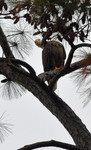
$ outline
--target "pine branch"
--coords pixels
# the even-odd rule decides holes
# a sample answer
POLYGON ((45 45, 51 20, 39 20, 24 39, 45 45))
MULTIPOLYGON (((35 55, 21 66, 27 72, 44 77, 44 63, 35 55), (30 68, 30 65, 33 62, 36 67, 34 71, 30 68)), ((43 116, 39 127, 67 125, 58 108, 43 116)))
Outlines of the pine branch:
POLYGON ((76 145, 80 147, 81 146, 86 148, 87 144, 90 145, 91 141, 91 135, 79 118, 65 102, 52 91, 50 91, 52 90, 43 83, 45 82, 41 82, 37 76, 34 77, 28 76, 23 72, 25 71, 20 70, 20 68, 15 69, 11 66, 8 65, 7 62, 3 61, 5 62, 0 62, 0 73, 8 75, 11 79, 13 81, 23 86, 35 96, 39 99, 42 104, 54 115, 58 118, 58 119, 63 125, 67 130, 72 137, 76 145), (3 66, 4 63, 4 68, 3 66), (84 140, 85 138, 85 142, 84 140))
POLYGON ((45 82, 46 81, 50 79, 51 79, 51 81, 49 87, 52 89, 53 86, 58 79, 63 76, 73 72, 74 71, 75 71, 81 68, 86 67, 90 65, 91 65, 91 56, 90 54, 87 58, 80 61, 74 63, 69 66, 71 67, 66 68, 61 69, 63 70, 55 70, 42 73, 38 76, 41 80, 45 82), (90 59, 89 60, 89 61, 86 60, 90 59))
POLYGON ((27 145, 22 148, 21 148, 17 150, 31 150, 43 147, 56 147, 65 149, 70 150, 86 150, 83 148, 79 148, 76 146, 69 144, 56 141, 52 140, 50 141, 40 142, 29 145, 27 145))
POLYGON ((83 60, 76 63, 72 64, 72 66, 70 66, 73 56, 73 55, 75 51, 76 50, 81 47, 87 47, 91 48, 91 44, 86 43, 83 43, 79 44, 75 46, 73 44, 73 47, 70 52, 66 63, 64 67, 61 71, 58 71, 60 72, 55 75, 57 76, 54 76, 50 83, 49 87, 52 89, 57 80, 64 75, 76 70, 82 68, 83 67, 87 67, 85 66, 91 65, 91 61, 87 62, 86 59, 83 60))

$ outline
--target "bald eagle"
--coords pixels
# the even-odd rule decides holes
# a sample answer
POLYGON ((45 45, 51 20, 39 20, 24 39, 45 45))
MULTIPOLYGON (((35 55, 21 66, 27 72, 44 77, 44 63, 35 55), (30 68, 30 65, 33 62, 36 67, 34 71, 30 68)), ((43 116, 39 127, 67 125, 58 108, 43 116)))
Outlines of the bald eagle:
MULTIPOLYGON (((60 69, 64 67, 64 63, 66 56, 65 50, 62 44, 56 41, 50 41, 46 42, 46 43, 43 47, 42 42, 40 39, 36 39, 38 40, 35 40, 35 44, 39 47, 41 47, 43 49, 42 54, 42 59, 43 67, 45 72, 48 71, 56 69, 60 69)), ((53 88, 53 90, 56 90, 57 86, 57 84, 55 84, 53 88)), ((50 81, 47 82, 50 83, 50 81)))

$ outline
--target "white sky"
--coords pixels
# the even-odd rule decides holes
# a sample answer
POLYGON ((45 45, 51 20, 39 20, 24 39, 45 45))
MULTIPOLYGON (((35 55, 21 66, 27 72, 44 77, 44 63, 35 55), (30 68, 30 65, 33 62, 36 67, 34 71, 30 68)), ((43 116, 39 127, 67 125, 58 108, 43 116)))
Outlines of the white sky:
MULTIPOLYGON (((73 141, 68 133, 57 119, 40 103, 38 99, 35 98, 32 94, 27 91, 21 98, 15 99, 11 101, 3 99, 0 96, 0 112, 4 112, 5 111, 7 115, 6 120, 8 119, 8 123, 9 122, 13 124, 12 128, 13 134, 11 134, 7 137, 6 137, 4 142, 0 144, 0 149, 3 150, 17 150, 17 149, 22 147, 25 145, 30 144, 41 141, 52 140, 57 140, 62 142, 71 143, 73 144, 73 141)), ((89 130, 90 131, 91 131, 91 127, 90 123, 91 117, 90 112, 91 114, 91 103, 89 103, 84 109, 82 104, 82 100, 79 95, 76 91, 75 85, 73 83, 73 79, 69 78, 69 76, 64 77, 58 81, 58 87, 56 92, 66 103, 70 105, 70 106, 82 120, 86 125, 89 130)), ((36 46, 34 46, 34 48, 28 60, 28 63, 33 66, 37 73, 38 74, 42 72, 43 72, 41 58, 41 49, 36 46)), ((56 150, 59 148, 52 147, 51 150, 56 150)), ((48 148, 41 148, 41 150, 48 150, 48 148)))
MULTIPOLYGON (((57 140, 63 142, 70 143, 74 144, 72 139, 68 133, 64 128, 60 122, 40 103, 38 99, 34 97, 31 93, 27 91, 23 96, 17 99, 12 99, 11 101, 3 99, 0 96, 0 113, 6 112, 6 121, 13 124, 12 129, 13 134, 11 134, 7 137, 6 137, 4 142, 0 144, 0 150, 16 150, 24 146, 25 145, 30 144, 41 141, 52 140, 57 140)), ((57 94, 70 106, 81 119, 90 131, 91 131, 91 127, 90 123, 91 117, 91 101, 84 109, 82 102, 83 100, 76 91, 77 91, 73 82, 73 78, 71 78, 71 75, 67 75, 59 80, 58 83, 58 87, 56 91, 57 94)), ((37 74, 39 74, 43 72, 42 62, 41 57, 41 49, 36 46, 34 46, 29 58, 26 58, 27 62, 34 68, 37 74)), ((51 148, 41 148, 41 150, 46 150, 50 149, 53 150, 58 150, 58 148, 53 147, 51 148)))

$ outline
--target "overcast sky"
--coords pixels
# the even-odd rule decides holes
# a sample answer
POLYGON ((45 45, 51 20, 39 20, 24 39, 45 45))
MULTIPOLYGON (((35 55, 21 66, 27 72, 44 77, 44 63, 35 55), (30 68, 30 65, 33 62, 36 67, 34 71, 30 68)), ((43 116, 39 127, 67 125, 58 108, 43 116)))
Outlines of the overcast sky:
MULTIPOLYGON (((70 143, 74 144, 72 139, 68 133, 58 120, 40 103, 38 99, 34 97, 31 93, 27 91, 23 96, 17 99, 13 99, 10 101, 0 97, 0 111, 1 115, 4 111, 6 115, 6 122, 13 124, 12 129, 13 134, 9 134, 9 136, 5 138, 4 142, 0 144, 0 149, 3 150, 17 150, 17 149, 22 147, 25 145, 30 144, 41 141, 52 140, 57 140, 63 142, 70 143)), ((70 106, 81 119, 90 131, 91 131, 91 126, 90 122, 91 118, 91 101, 84 109, 82 104, 83 100, 77 92, 77 87, 76 89, 74 82, 73 84, 73 79, 70 74, 63 77, 58 81, 58 87, 56 91, 57 94, 70 106)), ((35 70, 37 74, 39 74, 44 71, 43 70, 41 56, 41 49, 34 45, 33 49, 28 59, 27 57, 26 60, 35 70)), ((40 149, 43 150, 48 150, 48 148, 43 148, 40 149)), ((59 150, 58 149, 58 148, 54 148, 54 150, 59 150)), ((53 146, 52 148, 49 148, 53 150, 53 146)))

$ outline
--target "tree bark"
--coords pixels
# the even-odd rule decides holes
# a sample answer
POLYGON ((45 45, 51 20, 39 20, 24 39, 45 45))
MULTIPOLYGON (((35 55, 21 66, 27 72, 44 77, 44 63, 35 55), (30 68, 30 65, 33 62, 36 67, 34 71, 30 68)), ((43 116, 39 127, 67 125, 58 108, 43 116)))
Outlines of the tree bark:
POLYGON ((34 77, 30 74, 23 71, 19 68, 19 69, 11 65, 11 66, 6 63, 8 62, 0 62, 0 73, 3 74, 4 74, 10 77, 12 81, 17 82, 17 83, 22 85, 23 86, 29 91, 37 98, 38 98, 43 105, 60 121, 72 137, 76 145, 87 150, 91 150, 91 135, 84 124, 82 122, 79 118, 67 104, 51 90, 42 82, 41 81, 38 77, 34 76, 34 77), (4 64, 4 68, 3 66, 4 64))
POLYGON ((0 44, 3 50, 3 52, 7 59, 12 58, 14 58, 12 51, 11 51, 9 46, 5 35, 1 27, 0 28, 0 44))
POLYGON ((37 149, 43 147, 56 147, 65 149, 70 150, 86 150, 82 148, 79 148, 76 146, 69 144, 56 141, 52 140, 51 141, 47 141, 35 143, 30 145, 27 145, 17 150, 30 150, 37 149))

